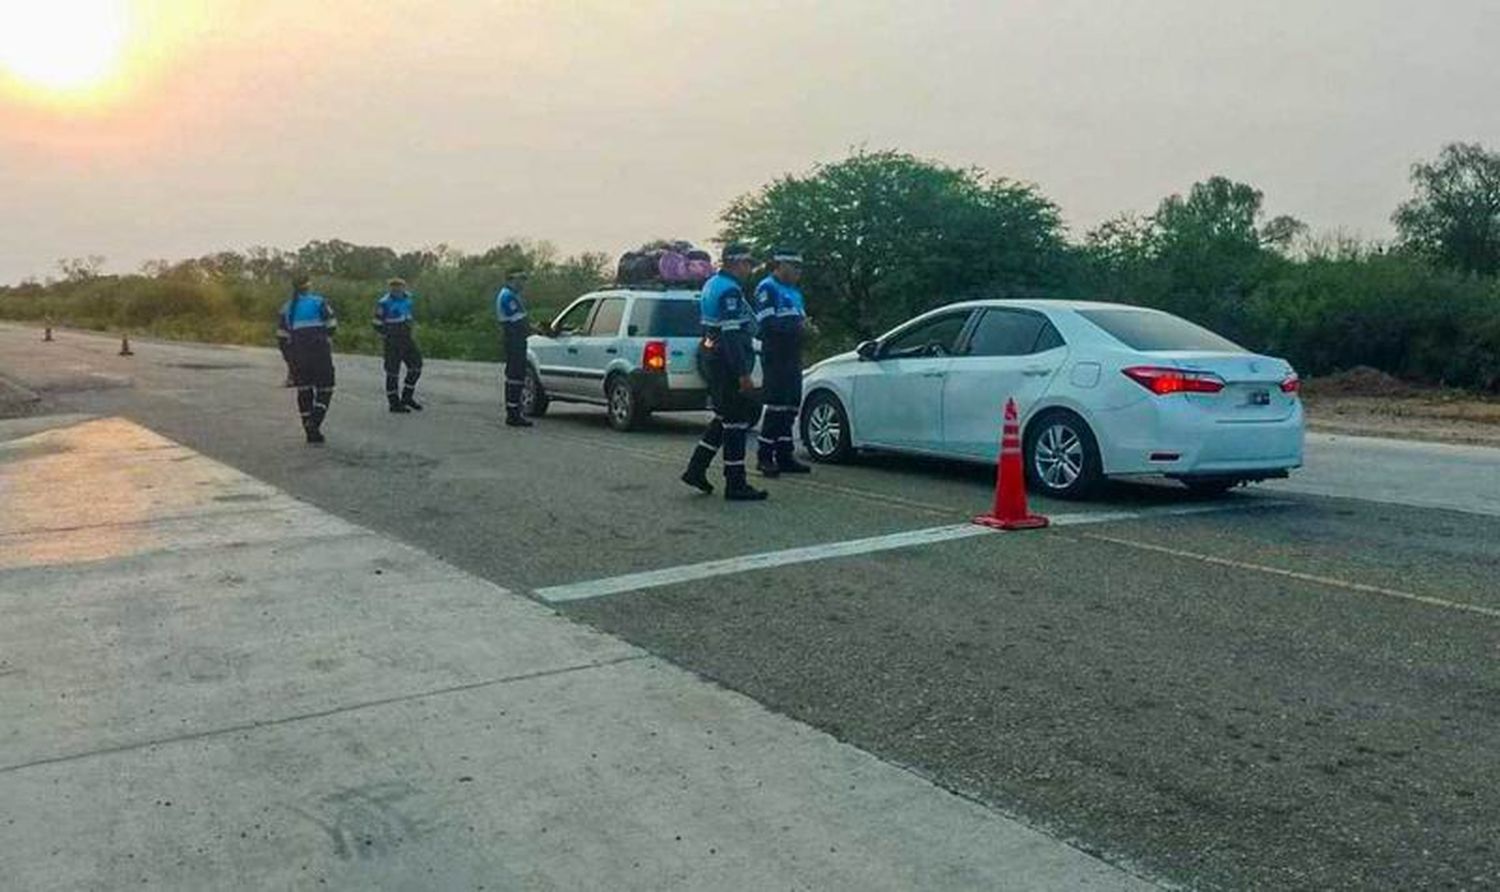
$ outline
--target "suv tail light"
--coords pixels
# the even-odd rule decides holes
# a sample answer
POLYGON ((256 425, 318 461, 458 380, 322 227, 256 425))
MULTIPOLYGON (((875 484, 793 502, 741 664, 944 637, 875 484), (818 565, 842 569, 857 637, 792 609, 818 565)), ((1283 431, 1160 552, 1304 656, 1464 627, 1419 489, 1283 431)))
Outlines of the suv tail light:
POLYGON ((642 365, 645 370, 651 372, 661 372, 667 369, 667 342, 658 340, 646 342, 643 353, 642 365))
POLYGON ((1122 369, 1124 374, 1156 395, 1168 395, 1178 393, 1217 393, 1223 390, 1225 386, 1224 380, 1212 373, 1161 367, 1139 366, 1122 369))
POLYGON ((1294 395, 1299 393, 1301 388, 1301 382, 1299 376, 1294 372, 1290 372, 1286 378, 1280 383, 1280 388, 1283 393, 1294 395))

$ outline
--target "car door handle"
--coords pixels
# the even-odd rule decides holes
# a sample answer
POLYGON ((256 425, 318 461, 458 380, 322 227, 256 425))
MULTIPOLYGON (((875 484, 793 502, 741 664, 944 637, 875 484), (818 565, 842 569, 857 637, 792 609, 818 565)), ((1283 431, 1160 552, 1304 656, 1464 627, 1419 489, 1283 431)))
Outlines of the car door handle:
POLYGON ((615 355, 619 353, 618 349, 612 347, 605 350, 606 354, 615 355))
POLYGON ((568 347, 566 351, 570 354, 576 354, 579 352, 577 347, 568 347))
POLYGON ((923 373, 922 377, 931 378, 943 378, 946 376, 946 372, 942 371, 932 371, 923 373))
POLYGON ((1047 367, 1034 366, 1023 369, 1023 375, 1027 376, 1036 377, 1050 375, 1054 370, 1047 367))

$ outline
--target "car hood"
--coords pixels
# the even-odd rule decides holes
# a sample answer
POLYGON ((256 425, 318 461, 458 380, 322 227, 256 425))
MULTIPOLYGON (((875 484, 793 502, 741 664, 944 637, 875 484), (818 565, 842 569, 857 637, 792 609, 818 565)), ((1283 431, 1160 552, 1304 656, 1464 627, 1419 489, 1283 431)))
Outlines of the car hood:
POLYGON ((857 353, 853 351, 849 351, 822 360, 814 364, 807 369, 807 373, 817 372, 832 367, 859 361, 857 353))

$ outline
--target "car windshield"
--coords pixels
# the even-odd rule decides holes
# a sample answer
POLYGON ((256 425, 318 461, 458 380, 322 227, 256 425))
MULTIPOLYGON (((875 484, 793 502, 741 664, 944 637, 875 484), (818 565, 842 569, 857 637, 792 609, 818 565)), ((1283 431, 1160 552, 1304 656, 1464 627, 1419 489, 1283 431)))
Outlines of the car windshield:
POLYGON ((652 298, 641 298, 636 301, 632 324, 638 335, 650 337, 697 337, 702 331, 699 305, 696 300, 679 300, 652 298))
POLYGON ((1081 316, 1130 348, 1144 352, 1199 351, 1245 353, 1244 348, 1200 326, 1164 312, 1130 309, 1078 310, 1081 316))

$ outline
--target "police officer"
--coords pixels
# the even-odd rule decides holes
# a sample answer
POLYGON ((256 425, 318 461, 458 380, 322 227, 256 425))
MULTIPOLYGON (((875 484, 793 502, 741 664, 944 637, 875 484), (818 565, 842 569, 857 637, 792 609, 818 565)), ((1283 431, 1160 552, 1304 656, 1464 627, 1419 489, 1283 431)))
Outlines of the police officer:
POLYGON ((761 349, 765 403, 757 460, 758 469, 764 476, 774 478, 783 473, 806 474, 812 469, 795 459, 793 432, 802 397, 802 343, 806 318, 804 298, 798 286, 801 277, 802 257, 794 249, 778 248, 773 252, 771 273, 756 288, 754 304, 761 349))
POLYGON ((742 283, 749 278, 754 262, 749 247, 733 242, 724 248, 720 271, 706 282, 701 293, 701 315, 704 332, 700 355, 714 416, 680 479, 703 492, 712 493, 713 487, 706 477, 707 468, 722 445, 726 501, 757 501, 766 499, 768 494, 749 485, 746 478, 745 451, 747 432, 760 410, 752 396, 754 355, 751 342, 754 325, 754 314, 744 294, 742 283))
POLYGON ((308 444, 324 443, 321 427, 329 407, 335 384, 335 373, 332 359, 330 338, 337 326, 337 319, 332 308, 323 296, 311 292, 309 278, 299 275, 294 278, 292 297, 282 307, 279 318, 278 335, 290 367, 293 383, 297 390, 297 401, 308 444))
POLYGON ((412 298, 403 279, 393 277, 388 284, 389 291, 376 302, 373 324, 376 331, 384 339, 384 364, 386 391, 390 413, 405 413, 422 410, 422 406, 414 400, 414 392, 422 370, 422 357, 413 337, 414 318, 412 298), (402 364, 406 366, 404 384, 398 392, 402 364))
POLYGON ((522 413, 522 400, 527 372, 527 342, 530 326, 521 296, 527 277, 525 270, 513 269, 507 273, 504 285, 497 295, 495 304, 496 314, 504 333, 505 379, 504 388, 507 426, 524 428, 534 426, 522 413))

